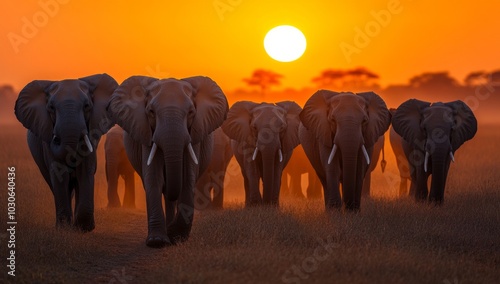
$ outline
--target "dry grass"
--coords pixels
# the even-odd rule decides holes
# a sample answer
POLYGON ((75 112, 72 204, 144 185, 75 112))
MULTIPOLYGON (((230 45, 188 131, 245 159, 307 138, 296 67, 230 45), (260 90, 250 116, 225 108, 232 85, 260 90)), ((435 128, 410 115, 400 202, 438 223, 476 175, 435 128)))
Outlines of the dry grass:
MULTIPOLYGON (((456 154, 456 162, 450 170, 444 206, 437 208, 424 204, 417 204, 410 198, 395 198, 397 187, 392 183, 391 174, 395 174, 394 158, 387 154, 389 165, 384 176, 377 169, 373 178, 375 198, 362 201, 362 211, 356 215, 337 212, 324 213, 323 201, 284 200, 280 209, 264 208, 244 209, 241 200, 241 188, 232 187, 228 189, 229 203, 223 211, 200 212, 196 216, 190 240, 182 245, 161 249, 149 249, 144 244, 146 233, 146 217, 143 203, 135 210, 109 210, 104 208, 105 184, 102 165, 98 170, 96 186, 96 230, 88 234, 54 228, 54 206, 50 192, 39 173, 27 149, 24 130, 17 127, 3 127, 0 172, 1 181, 5 185, 6 167, 14 165, 17 169, 17 215, 19 223, 17 233, 17 282, 90 283, 223 282, 266 283, 400 283, 496 283, 500 277, 500 169, 498 145, 500 138, 498 127, 481 127, 476 138, 462 147, 456 154), (324 249, 324 243, 330 244, 329 251, 324 249)), ((13 280, 6 275, 5 261, 6 246, 3 238, 1 248, 2 260, 0 282, 13 280)), ((1 208, 5 208, 6 190, 0 192, 1 208)), ((2 226, 5 226, 5 209, 1 209, 2 226)), ((234 175, 231 184, 239 180, 234 175)))

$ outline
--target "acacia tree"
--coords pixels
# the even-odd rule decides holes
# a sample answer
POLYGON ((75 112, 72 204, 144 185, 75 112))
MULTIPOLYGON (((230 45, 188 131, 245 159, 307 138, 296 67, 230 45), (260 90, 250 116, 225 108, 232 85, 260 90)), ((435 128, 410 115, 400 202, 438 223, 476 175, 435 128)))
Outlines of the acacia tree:
POLYGON ((251 78, 245 78, 242 80, 250 86, 256 86, 260 87, 261 94, 264 96, 269 88, 274 85, 280 85, 283 75, 280 74, 273 71, 261 69, 256 69, 252 74, 251 78))
POLYGON ((320 76, 312 78, 312 82, 318 85, 318 87, 323 88, 328 87, 338 89, 352 89, 371 88, 375 86, 377 81, 380 77, 375 73, 363 67, 359 67, 357 68, 344 70, 340 69, 327 69, 321 72, 320 76))

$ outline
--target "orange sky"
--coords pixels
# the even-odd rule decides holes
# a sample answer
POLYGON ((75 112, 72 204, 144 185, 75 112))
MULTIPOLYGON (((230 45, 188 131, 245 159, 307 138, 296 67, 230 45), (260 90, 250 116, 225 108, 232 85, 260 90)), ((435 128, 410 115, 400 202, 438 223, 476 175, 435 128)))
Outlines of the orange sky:
POLYGON ((381 75, 381 85, 406 82, 409 78, 422 72, 449 70, 453 76, 460 80, 470 71, 477 70, 491 71, 500 67, 500 15, 500 3, 496 1, 477 0, 473 1, 387 0, 359 1, 250 1, 246 0, 130 1, 23 0, 5 2, 0 12, 0 84, 11 83, 18 89, 33 79, 55 79, 72 78, 105 71, 120 82, 129 76, 139 74, 161 77, 185 77, 195 75, 208 75, 219 83, 223 89, 230 90, 246 86, 242 80, 258 68, 270 69, 285 76, 282 87, 300 88, 313 85, 310 80, 326 68, 349 68, 364 66, 381 75), (268 57, 263 48, 263 39, 268 29, 281 24, 293 25, 302 30, 309 42, 303 58, 291 63, 277 62, 268 57), (347 59, 340 47, 342 43, 355 46, 356 27, 365 30, 367 25, 373 28, 369 43, 347 59), (373 11, 387 10, 389 5, 395 7, 388 23, 374 24, 373 11), (49 3, 52 9, 47 14, 39 3, 49 3), (25 20, 35 24, 35 31, 26 28, 25 20), (214 4, 231 8, 217 12, 214 4), (13 38, 24 41, 17 44, 12 44, 13 38))

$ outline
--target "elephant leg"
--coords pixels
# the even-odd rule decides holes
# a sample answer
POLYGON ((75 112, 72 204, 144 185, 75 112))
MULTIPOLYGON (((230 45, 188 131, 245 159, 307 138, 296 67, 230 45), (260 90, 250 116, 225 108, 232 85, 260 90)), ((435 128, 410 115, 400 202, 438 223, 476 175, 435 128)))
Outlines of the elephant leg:
POLYGON ((245 202, 246 206, 249 206, 262 204, 262 197, 260 193, 259 188, 260 175, 257 170, 256 168, 252 167, 250 169, 246 169, 245 174, 244 172, 245 188, 246 198, 245 202))
POLYGON ((73 215, 71 207, 71 195, 69 190, 70 182, 69 171, 67 167, 62 165, 57 162, 53 162, 51 172, 50 170, 50 175, 52 187, 51 189, 53 193, 54 197, 54 201, 56 209, 56 227, 63 227, 71 224, 73 215))
POLYGON ((342 205, 342 202, 340 194, 340 187, 339 189, 340 181, 340 168, 334 164, 335 170, 325 171, 331 173, 326 176, 326 186, 324 186, 325 205, 327 210, 330 209, 340 209, 342 205))
POLYGON ((321 183, 319 179, 316 174, 312 171, 311 170, 308 174, 308 179, 309 181, 307 189, 307 198, 310 199, 319 199, 322 197, 321 194, 321 183))
MULTIPOLYGON (((167 235, 165 219, 168 220, 168 213, 166 218, 165 217, 162 205, 162 192, 163 186, 158 183, 162 180, 163 176, 159 178, 151 173, 145 173, 146 179, 144 184, 146 195, 146 201, 148 224, 148 235, 146 239, 146 245, 150 247, 161 247, 172 244, 167 235)), ((169 205, 165 203, 167 214, 169 209, 169 205)), ((161 168, 161 166, 153 164, 150 165, 161 168)))
POLYGON ((421 170, 422 172, 421 173, 417 173, 415 180, 416 180, 415 187, 415 197, 417 201, 426 201, 428 196, 428 184, 427 186, 428 175, 424 173, 423 174, 423 170, 421 170))
POLYGON ((281 179, 281 193, 283 196, 287 196, 291 193, 289 191, 288 180, 288 175, 286 171, 285 170, 282 174, 281 179))
MULTIPOLYGON (((407 178, 402 176, 400 178, 399 196, 400 197, 406 196, 407 194, 408 189, 407 188, 407 178)), ((410 193, 411 195, 411 192, 410 193)))
POLYGON ((370 197, 371 193, 371 171, 369 170, 366 174, 363 180, 362 191, 362 196, 366 197, 370 197))
POLYGON ((91 231, 95 228, 94 213, 94 174, 87 174, 82 176, 84 177, 78 179, 78 185, 76 185, 76 193, 77 195, 75 205, 76 203, 75 212, 75 226, 82 230, 87 232, 91 231))
POLYGON ((305 199, 305 197, 302 192, 301 183, 301 174, 299 173, 295 173, 295 174, 291 176, 290 185, 290 191, 292 196, 296 198, 305 199))
POLYGON ((221 176, 214 181, 213 182, 213 194, 212 207, 215 209, 222 209, 223 207, 224 189, 224 185, 225 175, 221 173, 221 176))
POLYGON ((125 190, 123 202, 123 206, 127 208, 135 208, 135 182, 134 171, 130 171, 132 172, 128 172, 123 175, 123 178, 125 182, 125 190))
MULTIPOLYGON (((186 241, 189 237, 192 226, 194 214, 194 196, 193 192, 194 182, 193 180, 192 183, 186 185, 181 192, 179 199, 177 202, 175 218, 174 218, 173 222, 168 225, 167 230, 168 236, 173 245, 174 244, 186 241)), ((166 201, 169 207, 173 207, 172 201, 166 201)))
POLYGON ((108 188, 107 194, 108 198, 108 203, 107 207, 111 208, 114 207, 120 207, 121 205, 117 190, 118 186, 118 182, 119 176, 117 167, 113 166, 111 166, 107 161, 106 164, 106 176, 108 188))
POLYGON ((195 191, 195 200, 194 202, 196 211, 197 210, 204 210, 210 207, 211 200, 210 193, 212 187, 212 183, 210 179, 210 174, 211 170, 209 167, 205 172, 198 180, 196 184, 195 191))

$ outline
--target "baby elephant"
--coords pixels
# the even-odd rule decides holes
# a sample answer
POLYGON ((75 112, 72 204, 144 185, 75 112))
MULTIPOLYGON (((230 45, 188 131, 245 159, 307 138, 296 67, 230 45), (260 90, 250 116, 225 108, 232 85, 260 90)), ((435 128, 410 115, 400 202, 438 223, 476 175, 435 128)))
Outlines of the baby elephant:
POLYGON ((403 138, 403 149, 410 166, 411 184, 410 192, 415 194, 415 199, 423 201, 429 197, 429 201, 439 204, 443 203, 445 186, 450 163, 454 158, 454 154, 464 142, 473 138, 477 130, 477 121, 471 109, 463 101, 456 101, 445 103, 431 103, 414 99, 410 99, 399 106, 392 118, 392 124, 395 132, 403 138), (429 194, 427 181, 432 174, 431 188, 429 194))
POLYGON ((121 204, 117 189, 119 176, 125 181, 125 191, 123 201, 123 207, 131 208, 135 208, 135 176, 134 178, 135 171, 126 154, 123 141, 124 135, 124 130, 116 124, 106 135, 105 148, 106 172, 106 176, 108 187, 108 207, 120 207, 121 204))

